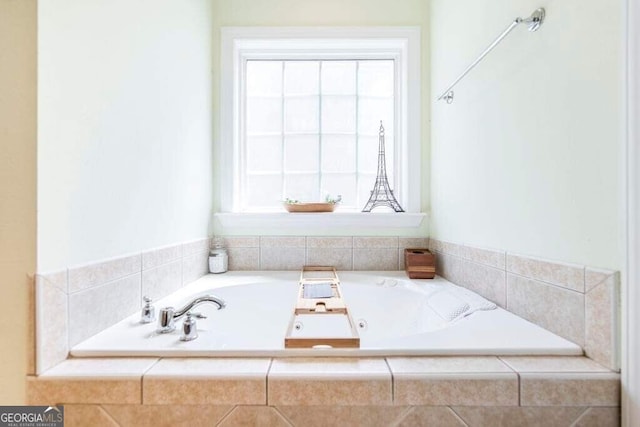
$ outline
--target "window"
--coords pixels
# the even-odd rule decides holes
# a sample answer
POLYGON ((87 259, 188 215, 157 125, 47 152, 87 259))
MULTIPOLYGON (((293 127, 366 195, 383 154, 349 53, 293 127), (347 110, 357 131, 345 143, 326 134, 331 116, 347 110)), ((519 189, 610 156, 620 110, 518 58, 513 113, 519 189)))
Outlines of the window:
POLYGON ((221 121, 221 203, 223 212, 265 212, 282 211, 281 201, 287 198, 308 201, 322 200, 326 195, 341 195, 344 201, 338 212, 361 212, 374 185, 378 155, 378 130, 382 121, 385 131, 387 174, 395 194, 405 211, 417 213, 420 209, 420 107, 419 30, 412 28, 234 28, 222 30, 221 121))
POLYGON ((378 138, 380 123, 384 123, 387 171, 392 189, 395 179, 393 132, 395 115, 394 106, 394 60, 298 60, 276 61, 250 60, 245 63, 244 124, 241 129, 240 144, 241 159, 240 174, 242 196, 240 202, 240 210, 253 211, 282 210, 281 203, 285 198, 303 201, 319 201, 328 196, 342 195, 341 210, 361 210, 366 203, 375 180, 378 157, 378 138))

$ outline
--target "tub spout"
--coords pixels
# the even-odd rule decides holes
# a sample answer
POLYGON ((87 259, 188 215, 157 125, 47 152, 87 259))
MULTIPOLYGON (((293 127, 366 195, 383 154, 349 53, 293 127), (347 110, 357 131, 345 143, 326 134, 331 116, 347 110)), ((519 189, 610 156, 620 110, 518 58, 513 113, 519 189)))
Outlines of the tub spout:
POLYGON ((179 319, 196 306, 206 302, 210 302, 215 304, 218 306, 218 310, 225 308, 226 304, 224 300, 210 295, 206 295, 194 299, 194 300, 187 304, 181 309, 177 310, 173 307, 165 307, 160 310, 159 317, 159 321, 157 331, 159 333, 167 333, 175 330, 175 320, 179 319))

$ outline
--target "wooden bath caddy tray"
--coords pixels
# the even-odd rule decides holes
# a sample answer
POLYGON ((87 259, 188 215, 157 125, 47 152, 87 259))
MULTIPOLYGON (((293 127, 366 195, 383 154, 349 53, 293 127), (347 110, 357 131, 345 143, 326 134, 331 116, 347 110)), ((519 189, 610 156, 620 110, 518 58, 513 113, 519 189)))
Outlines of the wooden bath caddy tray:
POLYGON ((359 348, 360 340, 357 330, 342 296, 339 279, 334 267, 314 266, 305 266, 302 270, 299 283, 298 296, 285 339, 285 348, 311 348, 321 346, 341 348, 359 348))

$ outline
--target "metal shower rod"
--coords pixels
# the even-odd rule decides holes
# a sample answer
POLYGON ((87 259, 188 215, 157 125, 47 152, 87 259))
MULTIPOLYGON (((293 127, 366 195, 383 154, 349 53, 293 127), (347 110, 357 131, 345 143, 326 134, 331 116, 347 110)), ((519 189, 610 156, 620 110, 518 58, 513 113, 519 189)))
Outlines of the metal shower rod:
POLYGON ((545 8, 538 8, 527 18, 522 18, 518 17, 484 50, 475 61, 473 61, 437 99, 438 100, 444 99, 449 104, 453 103, 454 93, 452 89, 491 51, 517 26, 522 23, 527 24, 529 32, 533 32, 537 31, 544 21, 545 17, 545 8))

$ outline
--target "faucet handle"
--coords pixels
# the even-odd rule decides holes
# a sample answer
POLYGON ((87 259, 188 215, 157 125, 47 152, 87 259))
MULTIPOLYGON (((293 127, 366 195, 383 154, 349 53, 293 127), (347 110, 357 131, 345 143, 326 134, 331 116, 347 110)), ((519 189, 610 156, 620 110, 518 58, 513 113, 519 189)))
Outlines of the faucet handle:
POLYGON ((152 300, 149 296, 144 296, 142 300, 146 303, 142 309, 140 323, 152 323, 155 319, 155 308, 152 304, 151 306, 152 300))
POLYGON ((194 316, 191 312, 187 312, 186 317, 183 323, 182 334, 180 338, 181 341, 189 341, 194 340, 198 337, 197 328, 197 323, 194 316))

